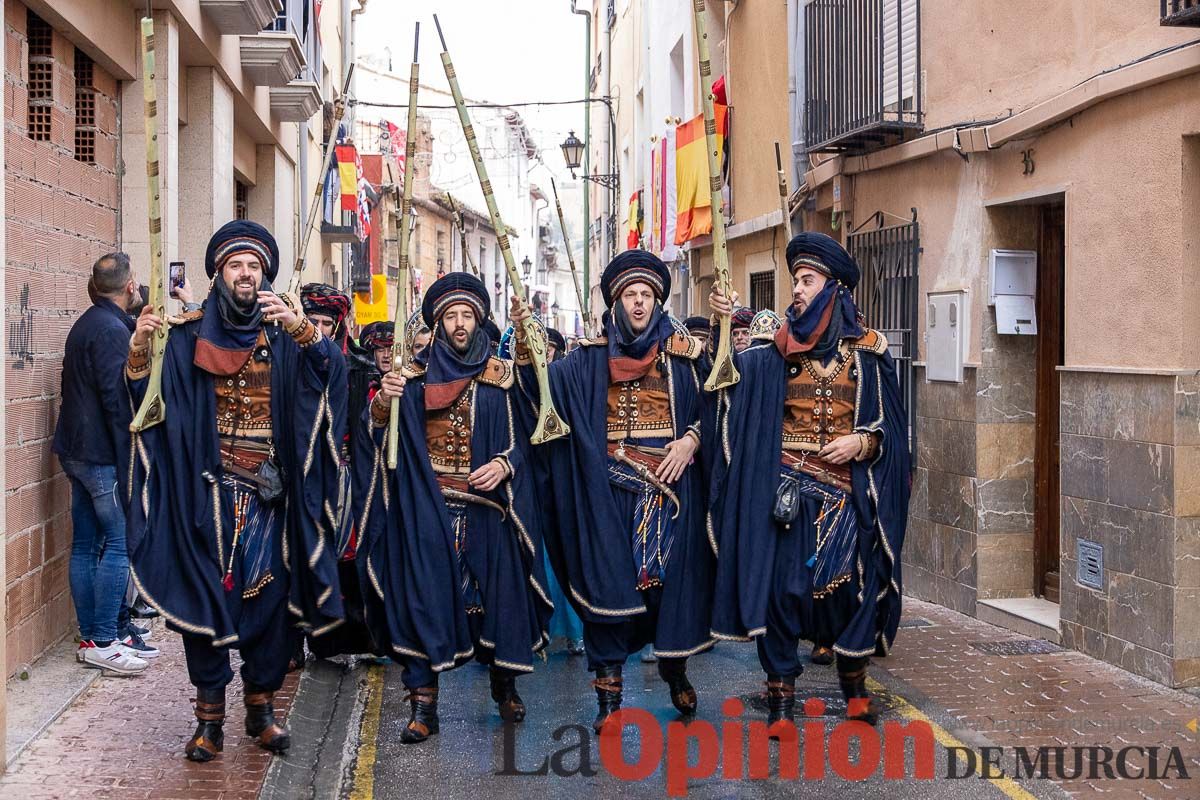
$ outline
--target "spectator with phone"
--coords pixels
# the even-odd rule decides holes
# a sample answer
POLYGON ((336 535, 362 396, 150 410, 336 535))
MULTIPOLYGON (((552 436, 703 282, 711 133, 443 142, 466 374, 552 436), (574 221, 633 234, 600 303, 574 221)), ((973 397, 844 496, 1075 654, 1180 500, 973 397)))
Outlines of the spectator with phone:
POLYGON ((62 405, 52 445, 71 483, 73 538, 69 569, 70 585, 80 631, 79 662, 114 675, 136 675, 148 667, 145 657, 157 656, 157 650, 144 643, 138 633, 119 630, 119 617, 129 575, 125 518, 129 492, 125 481, 129 467, 131 406, 124 382, 124 369, 134 325, 130 312, 142 304, 140 288, 133 277, 128 255, 114 251, 95 261, 87 288, 94 304, 75 321, 66 341, 62 380, 62 405))

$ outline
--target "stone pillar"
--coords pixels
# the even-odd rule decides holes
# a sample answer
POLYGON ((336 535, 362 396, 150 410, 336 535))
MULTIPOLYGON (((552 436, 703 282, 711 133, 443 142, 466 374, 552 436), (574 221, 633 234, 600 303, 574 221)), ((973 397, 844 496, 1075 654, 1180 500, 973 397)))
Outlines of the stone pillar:
MULTIPOLYGON (((7 636, 7 592, 0 594, 0 664, 7 664, 6 640, 7 636)), ((0 542, 7 542, 7 493, 0 493, 0 542)), ((0 352, 8 352, 7 331, 8 327, 4 304, 0 304, 0 352)), ((0 687, 0 733, 7 730, 6 680, 0 687)), ((6 264, 6 225, 0 225, 0 264, 6 264)), ((0 737, 0 775, 4 770, 4 766, 7 762, 7 753, 4 737, 0 737)), ((4 145, 4 137, 0 137, 0 173, 7 174, 4 145)), ((0 398, 6 397, 6 369, 0 369, 0 398)), ((0 485, 6 485, 6 460, 0 457, 0 485)), ((0 428, 7 429, 7 417, 4 404, 0 402, 0 428)), ((0 297, 6 296, 5 277, 6 270, 0 268, 0 297)), ((0 220, 5 218, 5 192, 0 192, 0 220)), ((6 574, 7 568, 5 553, 0 551, 0 574, 6 574)), ((6 19, 4 0, 0 0, 0 20, 6 19)))
POLYGON ((271 231, 276 238, 280 252, 280 270, 275 284, 278 289, 286 289, 290 281, 296 256, 295 251, 296 225, 295 173, 293 164, 279 147, 270 144, 256 146, 256 183, 248 195, 248 217, 271 231))
POLYGON ((187 71, 186 124, 179 127, 178 169, 180 178, 178 195, 181 208, 187 209, 187 220, 178 229, 178 259, 186 261, 193 286, 200 287, 205 253, 209 239, 218 228, 234 218, 234 185, 233 162, 234 113, 232 92, 221 76, 212 67, 189 67, 187 71))
MULTIPOLYGON (((160 170, 160 212, 162 217, 164 268, 170 260, 179 260, 179 128, 180 106, 178 22, 169 11, 156 11, 154 15, 157 97, 158 143, 160 170)), ((140 74, 135 81, 122 82, 122 155, 124 174, 121 190, 122 225, 121 236, 122 247, 130 255, 136 276, 143 281, 148 280, 150 259, 149 248, 148 204, 146 184, 143 83, 140 74)))

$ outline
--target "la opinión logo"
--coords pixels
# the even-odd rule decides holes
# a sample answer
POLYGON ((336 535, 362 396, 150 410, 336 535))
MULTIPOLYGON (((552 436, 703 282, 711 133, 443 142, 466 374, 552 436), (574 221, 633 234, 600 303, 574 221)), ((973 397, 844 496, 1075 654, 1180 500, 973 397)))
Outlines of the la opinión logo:
MULTIPOLYGON (((803 703, 804 720, 778 722, 769 727, 764 720, 742 720, 745 707, 739 698, 727 698, 720 708, 726 719, 717 725, 705 720, 661 723, 648 711, 633 707, 620 709, 612 715, 597 739, 600 766, 616 779, 641 783, 663 768, 668 796, 685 797, 691 781, 719 777, 724 780, 820 780, 833 775, 849 781, 867 781, 881 772, 884 780, 936 779, 934 727, 926 720, 884 721, 879 729, 864 722, 844 720, 830 725, 824 718, 826 703, 813 697, 803 703), (629 728, 640 743, 635 761, 627 761, 622 739, 629 728), (777 773, 772 775, 771 740, 777 741, 777 773), (910 769, 907 754, 910 747, 912 755, 910 769)), ((947 747, 944 779, 1018 779, 1189 779, 1180 748, 1127 746, 1123 748, 1050 746, 1033 748, 947 747), (1011 754, 1015 766, 1010 776, 1002 768, 1006 754, 1011 754)), ((517 766, 515 726, 505 725, 502 768, 493 773, 500 776, 594 777, 591 728, 580 724, 568 724, 553 731, 552 739, 561 745, 530 770, 517 766)), ((861 711, 851 699, 850 714, 861 711)))

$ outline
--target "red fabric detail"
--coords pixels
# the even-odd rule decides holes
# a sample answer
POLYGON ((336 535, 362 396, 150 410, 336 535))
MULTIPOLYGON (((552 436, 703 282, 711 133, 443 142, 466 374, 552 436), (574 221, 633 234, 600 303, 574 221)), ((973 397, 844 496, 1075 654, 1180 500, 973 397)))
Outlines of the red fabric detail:
POLYGON ((231 350, 218 347, 204 339, 197 339, 193 361, 194 365, 214 375, 228 376, 237 374, 247 362, 253 351, 253 347, 245 350, 231 350))
POLYGON ((425 391, 425 409, 430 410, 435 410, 447 408, 458 398, 467 387, 472 379, 468 377, 442 384, 427 384, 425 391))
POLYGON ((659 345, 655 344, 641 360, 623 356, 609 358, 609 365, 610 379, 614 382, 621 382, 639 379, 647 373, 657 357, 659 352, 659 345))
POLYGON ((776 347, 786 360, 792 360, 796 357, 813 349, 827 328, 833 313, 835 302, 829 302, 817 327, 807 341, 803 342, 796 341, 791 335, 790 328, 785 317, 784 323, 776 333, 775 338, 776 347))

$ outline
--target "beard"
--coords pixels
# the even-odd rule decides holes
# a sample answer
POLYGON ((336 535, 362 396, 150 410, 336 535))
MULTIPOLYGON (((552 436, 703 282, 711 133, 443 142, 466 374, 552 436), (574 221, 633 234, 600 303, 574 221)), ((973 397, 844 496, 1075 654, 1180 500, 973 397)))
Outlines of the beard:
POLYGON ((470 333, 460 342, 457 336, 458 330, 449 336, 450 343, 454 350, 460 355, 464 355, 470 350, 472 339, 470 333))

